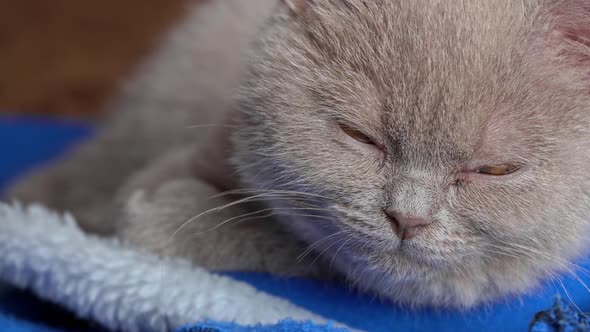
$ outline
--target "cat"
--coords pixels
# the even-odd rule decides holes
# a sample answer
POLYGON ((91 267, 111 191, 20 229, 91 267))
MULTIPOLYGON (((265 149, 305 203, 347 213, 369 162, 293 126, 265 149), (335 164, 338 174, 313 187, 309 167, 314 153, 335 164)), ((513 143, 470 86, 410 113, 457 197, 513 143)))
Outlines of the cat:
POLYGON ((571 261, 588 250, 586 238, 590 228, 590 80, 590 4, 582 0, 314 0, 214 0, 195 8, 169 35, 155 55, 145 61, 111 104, 111 114, 99 135, 65 159, 17 183, 8 196, 27 201, 39 201, 57 209, 72 210, 85 230, 118 237, 163 255, 180 256, 211 269, 265 271, 276 274, 345 279, 354 287, 409 306, 466 308, 532 290, 541 280, 570 269, 571 261))

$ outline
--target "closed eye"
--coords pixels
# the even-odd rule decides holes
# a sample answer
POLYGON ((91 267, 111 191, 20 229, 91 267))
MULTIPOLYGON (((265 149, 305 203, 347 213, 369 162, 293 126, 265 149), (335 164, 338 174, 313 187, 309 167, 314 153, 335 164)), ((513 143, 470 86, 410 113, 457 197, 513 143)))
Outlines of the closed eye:
POLYGON ((476 169, 475 172, 476 173, 484 175, 499 176, 508 175, 513 173, 519 170, 522 166, 515 164, 503 164, 501 165, 488 165, 482 166, 476 169))
POLYGON ((359 130, 353 127, 348 125, 341 122, 339 122, 339 126, 343 132, 351 138, 357 141, 358 142, 369 145, 377 146, 377 145, 373 139, 359 130))

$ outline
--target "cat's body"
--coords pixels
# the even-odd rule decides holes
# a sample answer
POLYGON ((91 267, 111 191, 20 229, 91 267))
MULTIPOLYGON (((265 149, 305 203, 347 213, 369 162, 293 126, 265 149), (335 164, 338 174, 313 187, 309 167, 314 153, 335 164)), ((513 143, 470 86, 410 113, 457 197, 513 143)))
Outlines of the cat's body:
POLYGON ((538 280, 564 268, 569 260, 585 250, 590 223, 590 172, 590 104, 587 79, 590 66, 590 7, 581 0, 413 1, 305 0, 215 0, 198 7, 168 38, 158 53, 144 65, 112 105, 113 112, 98 137, 65 161, 17 186, 12 195, 74 211, 87 230, 116 235, 160 253, 187 257, 194 262, 215 269, 263 270, 283 274, 329 277, 333 271, 374 294, 414 305, 468 306, 532 288, 538 280), (316 252, 308 256, 301 241, 316 252))
POLYGON ((214 197, 237 187, 236 172, 227 166, 230 125, 227 120, 233 96, 238 88, 245 69, 248 47, 276 5, 276 0, 226 0, 207 2, 193 6, 181 23, 172 30, 159 49, 136 69, 137 74, 129 80, 111 102, 96 138, 76 149, 62 161, 38 172, 10 190, 8 197, 31 202, 42 202, 56 209, 73 212, 84 230, 109 236, 115 234, 134 244, 162 254, 185 257, 197 264, 220 270, 244 270, 265 271, 290 275, 318 275, 310 264, 311 255, 301 262, 296 262, 298 256, 306 249, 298 241, 288 238, 272 223, 261 221, 215 228, 220 222, 251 211, 243 204, 204 216, 181 228, 184 223, 203 212, 236 201, 237 195, 214 197))
POLYGON ((47 181, 46 185, 30 180, 29 184, 41 190, 30 190, 20 186, 27 196, 38 195, 41 201, 51 200, 51 205, 63 209, 73 209, 87 220, 84 224, 90 231, 108 232, 109 227, 95 211, 86 212, 88 207, 102 208, 129 177, 152 161, 179 147, 190 145, 196 150, 211 143, 210 135, 223 128, 232 92, 238 88, 240 76, 245 59, 244 52, 276 1, 257 0, 247 5, 240 1, 213 1, 194 5, 183 20, 162 42, 162 46, 136 69, 136 74, 126 82, 107 107, 108 111, 96 139, 85 145, 64 163, 71 163, 71 168, 63 164, 54 168, 56 177, 40 174, 37 181, 47 181), (72 188, 64 189, 61 195, 54 195, 52 191, 60 187, 70 186, 66 183, 78 183, 72 188))

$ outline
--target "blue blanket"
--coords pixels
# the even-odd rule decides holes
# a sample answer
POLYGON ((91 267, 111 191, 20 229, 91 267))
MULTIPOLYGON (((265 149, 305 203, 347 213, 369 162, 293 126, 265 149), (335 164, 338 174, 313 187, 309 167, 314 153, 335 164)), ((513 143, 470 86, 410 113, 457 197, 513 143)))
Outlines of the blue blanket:
MULTIPOLYGON (((526 331, 534 317, 537 323, 533 327, 535 331, 557 331, 560 323, 575 328, 569 321, 574 321, 580 329, 571 331, 582 331, 588 329, 588 323, 570 303, 574 303, 582 310, 590 310, 590 293, 582 283, 589 283, 590 277, 579 271, 579 280, 572 275, 562 275, 561 282, 549 281, 531 294, 518 298, 513 298, 466 312, 425 310, 407 311, 392 304, 379 302, 370 296, 351 292, 341 285, 323 283, 311 280, 278 278, 266 275, 234 272, 226 275, 249 284, 264 292, 284 298, 303 308, 356 329, 371 331, 526 331), (554 302, 558 293, 562 300, 554 302)), ((82 123, 20 118, 1 118, 0 123, 0 182, 0 189, 16 176, 30 168, 53 158, 75 143, 92 134, 92 128, 82 123)), ((44 331, 89 330, 90 326, 61 324, 64 319, 74 319, 56 310, 54 315, 62 315, 61 323, 47 322, 47 317, 39 317, 40 306, 48 306, 23 293, 3 292, 0 285, 0 331, 44 331), (58 330, 51 330, 49 325, 58 326, 58 330)), ((201 322, 199 327, 184 328, 184 331, 267 331, 299 331, 338 330, 330 326, 326 327, 286 321, 277 326, 252 328, 231 326, 214 322, 201 322), (202 326, 212 327, 207 329, 202 326)), ((590 258, 576 263, 585 268, 590 268, 590 258)))

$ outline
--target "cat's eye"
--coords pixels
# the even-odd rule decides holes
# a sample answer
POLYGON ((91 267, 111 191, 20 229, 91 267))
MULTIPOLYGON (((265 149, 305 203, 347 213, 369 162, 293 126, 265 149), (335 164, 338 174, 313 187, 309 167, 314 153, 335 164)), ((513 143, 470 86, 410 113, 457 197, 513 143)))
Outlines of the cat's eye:
POLYGON ((502 165, 488 165, 480 167, 474 171, 477 173, 485 175, 499 176, 506 175, 513 173, 519 170, 520 166, 513 164, 506 164, 502 165))
POLYGON ((361 143, 369 145, 373 145, 376 146, 376 143, 367 135, 355 128, 343 123, 339 123, 339 125, 343 132, 353 139, 361 143))

